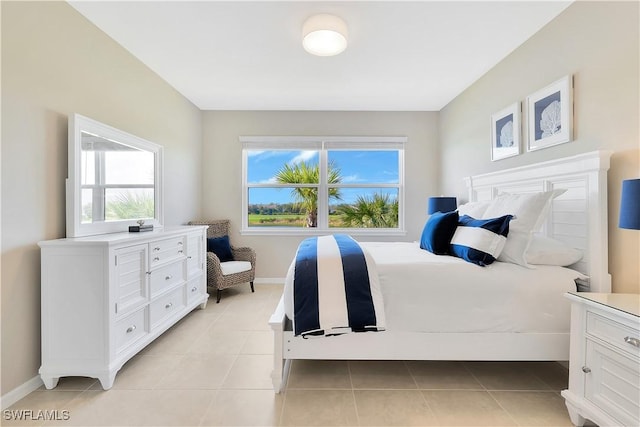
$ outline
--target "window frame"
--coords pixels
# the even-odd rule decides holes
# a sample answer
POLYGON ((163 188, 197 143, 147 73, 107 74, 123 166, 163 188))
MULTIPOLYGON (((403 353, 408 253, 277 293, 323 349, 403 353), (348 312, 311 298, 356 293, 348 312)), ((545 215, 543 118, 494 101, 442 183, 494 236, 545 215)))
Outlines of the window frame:
POLYGON ((408 138, 404 136, 344 137, 336 136, 307 136, 303 137, 293 136, 241 136, 239 139, 242 145, 242 181, 241 234, 246 235, 305 235, 309 236, 338 233, 347 233, 353 235, 386 236, 406 236, 404 192, 405 183, 404 170, 404 151, 408 138), (329 207, 328 192, 330 187, 347 188, 398 188, 398 228, 329 228, 329 207), (318 226, 313 228, 301 227, 248 227, 248 194, 250 188, 278 188, 291 188, 318 187, 318 226), (318 150, 320 179, 318 184, 248 183, 248 150, 318 150), (379 150, 398 151, 398 184, 368 183, 328 184, 328 152, 334 150, 379 150))
MULTIPOLYGON (((92 190, 92 222, 86 222, 82 221, 82 212, 80 215, 80 223, 84 225, 99 221, 107 223, 113 223, 119 221, 123 221, 123 219, 111 220, 106 220, 106 210, 107 206, 106 199, 106 194, 108 190, 115 189, 129 189, 133 190, 144 189, 153 189, 154 211, 155 213, 157 201, 155 183, 148 184, 130 183, 106 184, 106 151, 94 151, 94 175, 92 184, 83 184, 81 179, 79 184, 80 190, 92 190)), ((144 218, 138 218, 141 220, 150 220, 154 217, 146 217, 144 218)), ((156 169, 154 157, 154 170, 156 169)), ((81 201, 83 196, 80 196, 81 201)))

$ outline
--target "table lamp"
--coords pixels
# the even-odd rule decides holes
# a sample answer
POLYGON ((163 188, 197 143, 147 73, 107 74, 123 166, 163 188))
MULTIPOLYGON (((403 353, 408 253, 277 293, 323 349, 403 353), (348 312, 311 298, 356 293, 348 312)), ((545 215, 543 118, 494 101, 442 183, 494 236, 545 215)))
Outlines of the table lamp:
POLYGON ((640 179, 630 179, 622 181, 622 189, 619 222, 619 228, 640 230, 640 179))
POLYGON ((430 197, 428 200, 428 214, 430 215, 437 212, 444 212, 442 213, 450 212, 456 210, 457 206, 457 202, 456 197, 446 197, 443 196, 439 197, 430 197))

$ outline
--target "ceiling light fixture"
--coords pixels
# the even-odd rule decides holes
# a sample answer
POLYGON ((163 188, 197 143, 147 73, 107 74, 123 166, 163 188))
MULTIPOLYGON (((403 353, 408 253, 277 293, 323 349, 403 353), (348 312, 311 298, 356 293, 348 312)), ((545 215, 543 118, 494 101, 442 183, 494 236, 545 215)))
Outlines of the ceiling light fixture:
POLYGON ((344 20, 334 15, 326 14, 318 14, 310 17, 304 22, 302 32, 304 49, 311 54, 319 56, 331 56, 339 54, 347 48, 347 26, 344 20))

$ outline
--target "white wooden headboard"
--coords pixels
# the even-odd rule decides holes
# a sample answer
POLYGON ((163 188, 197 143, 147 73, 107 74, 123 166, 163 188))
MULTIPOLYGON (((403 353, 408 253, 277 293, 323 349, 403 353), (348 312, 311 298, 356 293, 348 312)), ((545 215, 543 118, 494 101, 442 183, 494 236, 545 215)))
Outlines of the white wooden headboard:
POLYGON ((590 292, 611 292, 611 277, 608 271, 608 230, 607 207, 607 172, 610 166, 611 151, 596 151, 574 156, 465 178, 469 193, 469 201, 491 200, 501 193, 523 193, 545 191, 556 189, 568 189, 565 193, 553 200, 551 212, 541 231, 545 234, 582 250, 584 254, 583 259, 570 267, 589 276, 590 292))

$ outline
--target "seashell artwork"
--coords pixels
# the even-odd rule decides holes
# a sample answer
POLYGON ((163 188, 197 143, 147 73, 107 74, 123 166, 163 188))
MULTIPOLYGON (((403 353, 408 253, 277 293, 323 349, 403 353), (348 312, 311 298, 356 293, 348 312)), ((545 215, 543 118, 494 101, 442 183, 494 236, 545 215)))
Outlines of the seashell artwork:
POLYGON ((520 137, 521 133, 520 126, 521 107, 519 102, 516 102, 496 113, 491 116, 491 140, 492 144, 491 159, 493 161, 513 156, 520 154, 520 137))
POLYGON ((503 126, 500 132, 499 143, 499 147, 511 147, 514 145, 513 128, 513 122, 514 121, 510 120, 503 126))
POLYGON ((540 128, 542 132, 541 136, 544 138, 556 134, 560 132, 562 127, 561 124, 561 106, 560 101, 556 100, 548 105, 542 112, 540 122, 540 128))
POLYGON ((527 97, 528 127, 528 151, 536 150, 571 141, 573 137, 573 77, 568 75, 527 97))

